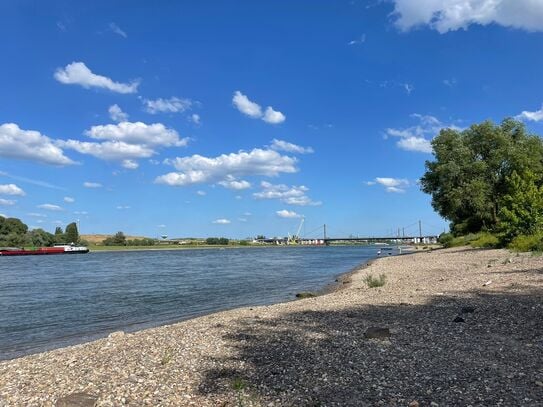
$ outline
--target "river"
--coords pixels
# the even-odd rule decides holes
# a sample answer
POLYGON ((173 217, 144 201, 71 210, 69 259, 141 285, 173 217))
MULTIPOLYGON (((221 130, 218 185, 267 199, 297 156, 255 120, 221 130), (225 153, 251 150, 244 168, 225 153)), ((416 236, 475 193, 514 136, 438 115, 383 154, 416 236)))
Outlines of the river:
POLYGON ((0 359, 8 359, 96 339, 116 330, 132 331, 174 322, 209 313, 244 306, 269 304, 294 299, 296 292, 321 290, 342 274, 376 256, 377 247, 344 246, 340 247, 274 247, 227 249, 112 252, 94 252, 78 255, 0 257, 0 359))

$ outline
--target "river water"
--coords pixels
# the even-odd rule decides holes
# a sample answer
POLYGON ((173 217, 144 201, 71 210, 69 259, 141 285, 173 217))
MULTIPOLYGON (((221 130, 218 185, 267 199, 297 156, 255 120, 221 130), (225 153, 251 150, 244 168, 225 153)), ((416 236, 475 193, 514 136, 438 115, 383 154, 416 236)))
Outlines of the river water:
POLYGON ((343 247, 275 247, 228 249, 113 252, 93 252, 83 255, 0 257, 0 359, 10 359, 24 355, 92 340, 118 330, 131 331, 164 324, 235 307, 270 304, 293 299, 297 292, 319 290, 356 266, 376 256, 377 247, 347 246, 343 247))

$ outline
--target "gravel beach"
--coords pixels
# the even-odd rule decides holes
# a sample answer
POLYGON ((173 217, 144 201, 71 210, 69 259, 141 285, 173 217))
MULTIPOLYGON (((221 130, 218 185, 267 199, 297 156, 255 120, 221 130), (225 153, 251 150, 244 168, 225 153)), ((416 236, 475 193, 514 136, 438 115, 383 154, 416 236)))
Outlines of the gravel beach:
POLYGON ((170 325, 128 334, 118 332, 96 341, 0 363, 0 406, 367 406, 543 406, 543 257, 512 253, 505 250, 482 250, 455 248, 379 259, 347 276, 341 289, 325 295, 275 305, 232 310, 170 325), (369 274, 376 277, 383 273, 387 276, 384 287, 369 288, 363 279, 369 274))

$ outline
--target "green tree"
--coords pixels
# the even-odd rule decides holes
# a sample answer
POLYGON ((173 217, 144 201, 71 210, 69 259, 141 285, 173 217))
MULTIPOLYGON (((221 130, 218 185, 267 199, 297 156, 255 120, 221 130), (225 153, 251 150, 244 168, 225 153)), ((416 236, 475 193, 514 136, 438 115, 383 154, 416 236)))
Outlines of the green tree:
POLYGON ((63 231, 61 227, 57 226, 54 233, 55 243, 65 243, 65 236, 63 231))
POLYGON ((534 173, 530 171, 526 171, 522 177, 515 171, 507 178, 508 192, 502 199, 502 204, 499 215, 500 219, 500 229, 503 234, 506 241, 512 240, 515 236, 522 235, 534 235, 543 232, 543 187, 535 185, 537 178, 534 173))
POLYGON ((125 246, 126 244, 126 237, 122 231, 119 231, 113 236, 107 238, 103 240, 103 244, 106 246, 125 246))
POLYGON ((65 232, 64 236, 66 243, 78 243, 79 241, 79 235, 77 225, 74 221, 66 226, 65 232))
POLYGON ((20 219, 16 218, 8 218, 0 217, 0 246, 23 246, 27 241, 26 234, 28 230, 27 225, 23 223, 20 219))
POLYGON ((528 134, 523 123, 511 119, 506 119, 498 126, 489 121, 474 125, 463 131, 452 129, 442 129, 432 142, 435 160, 426 162, 426 171, 421 180, 421 189, 432 196, 432 206, 442 216, 450 221, 452 232, 458 235, 483 230, 495 231, 498 225, 500 209, 504 197, 508 190, 508 179, 515 170, 518 174, 523 174, 530 169, 537 175, 534 182, 539 185, 543 172, 543 141, 537 136, 528 134))
POLYGON ((55 243, 55 237, 52 233, 47 232, 40 228, 41 229, 35 229, 27 233, 27 239, 32 246, 40 247, 44 247, 51 246, 55 243))

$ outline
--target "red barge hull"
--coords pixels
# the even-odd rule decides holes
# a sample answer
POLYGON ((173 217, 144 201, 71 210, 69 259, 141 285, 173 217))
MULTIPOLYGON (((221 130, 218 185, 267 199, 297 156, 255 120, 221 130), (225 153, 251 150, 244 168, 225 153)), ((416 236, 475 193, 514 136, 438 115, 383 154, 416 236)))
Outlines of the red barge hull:
POLYGON ((16 256, 37 255, 44 255, 67 254, 88 253, 88 249, 86 250, 70 251, 65 251, 65 249, 61 247, 46 247, 44 248, 40 248, 33 250, 26 250, 22 249, 18 250, 0 250, 0 256, 16 256))

